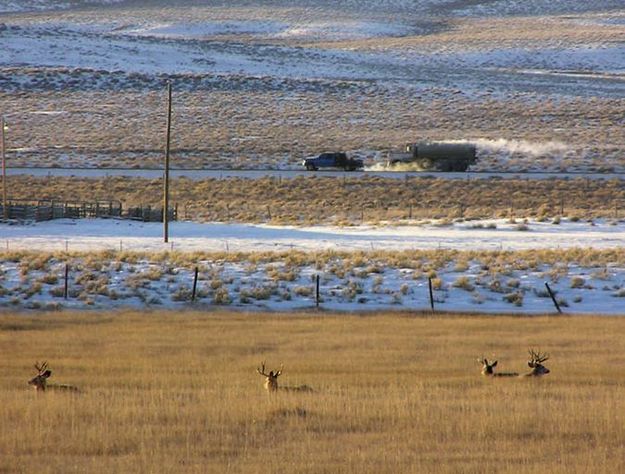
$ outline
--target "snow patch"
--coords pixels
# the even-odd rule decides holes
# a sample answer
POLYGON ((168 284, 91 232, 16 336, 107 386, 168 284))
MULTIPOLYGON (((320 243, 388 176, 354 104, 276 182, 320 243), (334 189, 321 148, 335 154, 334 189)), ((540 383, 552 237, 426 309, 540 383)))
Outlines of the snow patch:
POLYGON ((354 40, 381 37, 393 37, 409 35, 411 31, 407 26, 395 24, 391 24, 362 21, 343 21, 339 22, 316 22, 290 26, 286 31, 275 36, 282 38, 291 38, 311 40, 329 40, 333 41, 344 40, 354 40))
POLYGON ((173 222, 170 227, 170 244, 162 244, 162 224, 122 220, 85 219, 79 220, 60 219, 29 225, 0 225, 0 245, 11 250, 39 250, 52 251, 66 249, 80 251, 118 249, 122 245, 125 250, 148 251, 217 251, 227 249, 231 251, 287 250, 291 249, 352 251, 396 249, 519 250, 528 249, 584 247, 603 248, 619 248, 625 240, 625 222, 610 221, 574 222, 563 219, 559 226, 548 222, 527 221, 525 230, 520 233, 518 223, 499 220, 457 222, 415 222, 404 225, 317 226, 306 227, 215 223, 173 222))
POLYGON ((115 29, 114 33, 132 36, 162 38, 192 38, 199 39, 213 36, 232 35, 276 35, 288 28, 286 24, 272 21, 246 21, 220 21, 200 23, 195 24, 191 23, 169 23, 153 25, 132 26, 115 29))
POLYGON ((123 2, 124 0, 84 0, 80 1, 74 0, 63 1, 55 0, 0 0, 0 13, 12 13, 34 11, 63 10, 76 6, 80 6, 81 3, 85 5, 111 5, 123 2))

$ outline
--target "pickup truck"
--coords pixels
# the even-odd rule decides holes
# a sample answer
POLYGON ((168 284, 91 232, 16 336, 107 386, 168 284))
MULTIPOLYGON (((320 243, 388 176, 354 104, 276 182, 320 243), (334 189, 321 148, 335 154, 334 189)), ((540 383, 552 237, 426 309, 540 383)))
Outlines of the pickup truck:
POLYGON ((342 152, 337 152, 333 153, 323 153, 315 158, 304 159, 303 166, 309 171, 315 171, 322 168, 339 168, 348 171, 353 171, 360 168, 363 168, 363 161, 359 159, 348 158, 346 154, 342 152))

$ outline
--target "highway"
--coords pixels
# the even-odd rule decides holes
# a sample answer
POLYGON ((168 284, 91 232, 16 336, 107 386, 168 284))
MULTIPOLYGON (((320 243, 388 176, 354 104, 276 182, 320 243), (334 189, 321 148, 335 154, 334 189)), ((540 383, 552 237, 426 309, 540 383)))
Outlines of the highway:
MULTIPOLYGON (((234 169, 170 169, 171 178, 186 177, 190 179, 205 179, 209 178, 220 179, 236 178, 259 179, 266 177, 273 177, 283 179, 289 179, 302 176, 309 176, 347 178, 376 177, 392 179, 420 178, 433 177, 447 179, 487 179, 491 178, 508 179, 526 179, 530 180, 547 179, 571 179, 582 178, 596 180, 625 179, 625 173, 575 173, 541 172, 464 172, 396 171, 356 171, 352 172, 338 171, 322 171, 259 169, 248 170, 234 169)), ((56 176, 69 176, 85 178, 97 178, 111 176, 123 176, 155 179, 163 176, 163 170, 155 169, 131 169, 115 168, 105 169, 83 168, 7 168, 7 175, 56 176)))

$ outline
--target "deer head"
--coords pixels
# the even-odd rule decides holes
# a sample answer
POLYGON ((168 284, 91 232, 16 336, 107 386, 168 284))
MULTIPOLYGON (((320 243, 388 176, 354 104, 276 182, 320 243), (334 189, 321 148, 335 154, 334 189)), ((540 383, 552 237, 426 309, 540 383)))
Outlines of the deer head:
POLYGON ((261 367, 257 368, 258 373, 265 377, 265 381, 264 385, 265 389, 269 392, 273 392, 278 390, 278 384, 277 379, 282 373, 283 368, 282 365, 278 371, 271 371, 267 374, 265 371, 265 362, 261 362, 261 367))
POLYGON ((499 373, 494 373, 494 369, 497 365, 498 361, 496 360, 490 362, 485 358, 481 359, 478 359, 478 362, 482 364, 482 369, 481 373, 485 376, 500 377, 513 377, 518 376, 518 373, 507 372, 499 373))
POLYGON ((495 368, 498 362, 497 360, 490 362, 485 358, 481 359, 478 359, 478 362, 482 364, 482 369, 481 374, 487 376, 493 375, 494 373, 494 366, 495 368))
POLYGON ((528 376, 540 376, 545 375, 550 373, 550 370, 542 365, 542 363, 549 359, 548 354, 541 354, 540 352, 536 352, 532 349, 529 349, 530 358, 528 362, 528 366, 532 369, 529 373, 525 374, 528 376))
POLYGON ((37 370, 38 374, 27 383, 33 386, 36 391, 45 391, 47 384, 47 380, 51 375, 51 370, 49 370, 47 362, 45 362, 40 365, 37 361, 34 366, 37 370))

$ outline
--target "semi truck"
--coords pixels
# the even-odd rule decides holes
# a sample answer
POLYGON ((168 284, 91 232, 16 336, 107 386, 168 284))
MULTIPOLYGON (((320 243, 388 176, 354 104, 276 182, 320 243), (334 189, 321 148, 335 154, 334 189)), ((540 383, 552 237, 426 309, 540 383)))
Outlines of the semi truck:
POLYGON ((420 169, 436 171, 466 171, 470 165, 475 163, 477 159, 476 150, 476 145, 465 143, 431 142, 407 143, 403 152, 391 152, 388 157, 387 163, 387 167, 391 168, 399 164, 413 164, 420 169))
POLYGON ((335 168, 342 169, 346 171, 354 171, 363 167, 363 160, 350 158, 344 152, 336 152, 328 153, 321 153, 318 157, 314 158, 304 159, 303 166, 309 171, 315 171, 324 168, 335 168))

